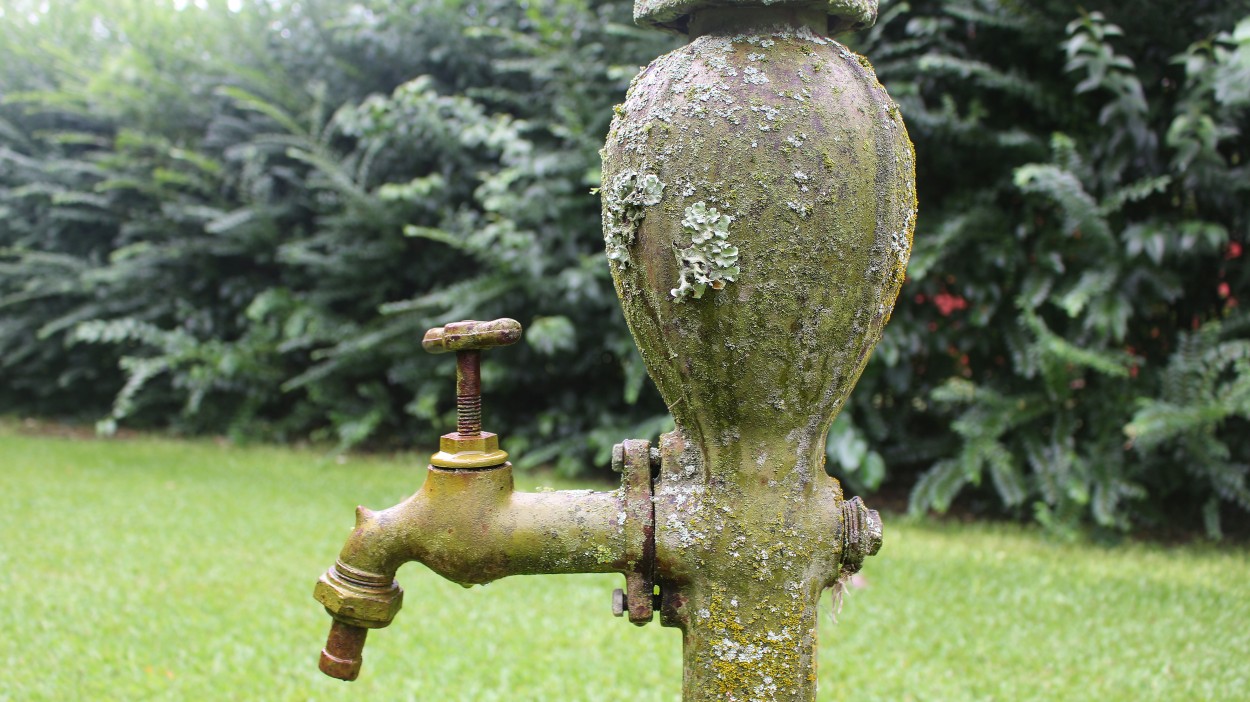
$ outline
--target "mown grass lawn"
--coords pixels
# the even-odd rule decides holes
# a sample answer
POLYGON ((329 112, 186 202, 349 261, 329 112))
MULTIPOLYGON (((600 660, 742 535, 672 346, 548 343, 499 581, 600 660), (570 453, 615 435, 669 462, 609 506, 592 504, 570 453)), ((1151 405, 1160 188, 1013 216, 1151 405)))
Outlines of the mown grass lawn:
MULTIPOLYGON (((406 606, 392 627, 370 635, 362 678, 351 685, 324 678, 315 667, 329 619, 310 596, 314 580, 332 562, 351 524, 354 505, 389 506, 415 489, 423 477, 423 458, 335 460, 315 452, 150 439, 104 441, 21 435, 12 424, 0 428, 0 700, 630 700, 677 700, 680 695, 680 634, 655 624, 639 629, 609 615, 609 593, 622 579, 611 575, 514 578, 466 591, 410 564, 400 572, 406 606)), ((1250 556, 1239 548, 1061 545, 1030 530, 1004 526, 915 523, 888 519, 885 546, 865 567, 865 586, 849 592, 838 623, 821 618, 820 700, 1250 700, 1250 556)), ((567 485, 523 478, 524 487, 567 485)))

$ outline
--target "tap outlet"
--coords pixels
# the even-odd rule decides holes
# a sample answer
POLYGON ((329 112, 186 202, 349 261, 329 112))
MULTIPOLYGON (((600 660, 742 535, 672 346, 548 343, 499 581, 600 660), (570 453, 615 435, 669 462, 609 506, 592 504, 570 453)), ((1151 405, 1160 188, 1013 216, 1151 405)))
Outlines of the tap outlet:
MULTIPOLYGON (((410 561, 420 562, 439 575, 465 586, 484 584, 509 575, 614 572, 625 574, 628 591, 640 595, 628 608, 631 621, 641 624, 652 619, 654 539, 650 445, 644 441, 626 441, 622 447, 622 488, 608 492, 580 491, 516 492, 511 468, 493 433, 482 431, 477 412, 459 416, 458 431, 442 437, 420 490, 400 504, 381 511, 357 508, 356 525, 335 563, 317 582, 313 595, 334 619, 319 668, 332 677, 353 681, 360 673, 367 630, 389 626, 403 604, 403 592, 394 577, 399 567, 410 561)), ((472 405, 463 398, 481 397, 477 363, 481 350, 513 343, 521 336, 520 325, 511 319, 491 322, 462 322, 429 331, 423 343, 429 351, 457 353, 458 408, 472 405)))
MULTIPOLYGON (((521 492, 514 489, 511 463, 484 469, 446 469, 431 465, 421 490, 403 502, 384 511, 358 510, 357 524, 334 565, 317 583, 313 594, 335 620, 322 657, 322 671, 346 681, 359 673, 364 636, 355 630, 389 626, 402 605, 402 590, 393 578, 403 563, 418 561, 441 576, 466 587, 520 574, 623 573, 632 592, 652 589, 649 535, 653 529, 648 479, 647 490, 521 492)), ((646 608, 630 606, 630 619, 638 623, 651 619, 650 597, 646 608)), ((648 453, 646 442, 638 442, 643 455, 648 453)))

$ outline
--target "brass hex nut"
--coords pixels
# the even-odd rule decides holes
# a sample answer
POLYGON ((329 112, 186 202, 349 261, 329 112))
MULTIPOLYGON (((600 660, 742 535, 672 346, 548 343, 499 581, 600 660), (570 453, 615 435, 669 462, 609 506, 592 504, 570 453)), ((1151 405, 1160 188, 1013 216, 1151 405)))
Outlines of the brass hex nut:
POLYGON ((508 454, 500 449, 497 435, 490 432, 480 432, 475 435, 466 435, 458 433, 450 433, 440 437, 440 451, 431 457, 430 462, 434 467, 453 469, 466 469, 489 468, 503 465, 507 460, 508 454))
POLYGON ((457 433, 445 434, 440 437, 440 450, 450 454, 455 454, 468 452, 487 453, 498 450, 499 446, 497 435, 491 432, 480 432, 476 435, 464 435, 457 433))
POLYGON ((313 595, 337 621, 368 628, 381 628, 389 625, 402 606, 402 590, 394 581, 387 587, 375 587, 347 582, 332 567, 317 582, 313 595))

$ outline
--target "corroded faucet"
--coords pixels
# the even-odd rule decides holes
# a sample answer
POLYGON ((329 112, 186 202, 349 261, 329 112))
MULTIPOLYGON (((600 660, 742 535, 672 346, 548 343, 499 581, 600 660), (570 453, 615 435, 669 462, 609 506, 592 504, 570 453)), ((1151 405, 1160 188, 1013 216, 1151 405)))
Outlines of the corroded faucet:
POLYGON ((480 351, 517 342, 522 332, 516 320, 502 319, 491 322, 465 321, 429 331, 421 344, 428 352, 457 352, 457 431, 442 436, 421 489, 403 503, 377 513, 359 506, 354 529, 335 564, 319 580, 313 593, 334 619, 319 665, 323 673, 350 681, 358 677, 367 630, 388 626, 402 604, 402 591, 394 579, 397 569, 406 562, 417 560, 444 577, 464 586, 487 583, 508 575, 550 573, 651 572, 644 555, 650 541, 650 468, 644 465, 645 475, 630 474, 635 482, 648 488, 646 494, 628 487, 612 492, 581 491, 528 493, 513 490, 512 467, 495 434, 481 430, 480 351))
POLYGON ((344 680, 356 677, 366 630, 387 625, 400 607, 397 566, 412 559, 461 584, 483 583, 512 574, 621 572, 627 586, 613 595, 613 609, 639 625, 654 619, 683 631, 685 701, 752 700, 807 702, 814 700, 817 605, 822 591, 854 572, 881 546, 881 520, 858 499, 845 500, 839 483, 824 472, 824 437, 878 342, 903 280, 915 221, 914 155, 899 113, 867 62, 829 37, 876 21, 877 0, 636 0, 637 22, 690 36, 690 42, 643 68, 618 109, 603 154, 603 228, 610 267, 631 331, 677 426, 658 443, 625 440, 613 454, 623 487, 613 492, 518 493, 497 439, 477 424, 476 354, 483 348, 514 342, 521 332, 515 321, 466 322, 430 332, 425 348, 458 353, 458 432, 444 436, 419 493, 383 513, 359 509, 356 528, 333 568, 317 583, 316 596, 334 618, 321 669, 344 680))

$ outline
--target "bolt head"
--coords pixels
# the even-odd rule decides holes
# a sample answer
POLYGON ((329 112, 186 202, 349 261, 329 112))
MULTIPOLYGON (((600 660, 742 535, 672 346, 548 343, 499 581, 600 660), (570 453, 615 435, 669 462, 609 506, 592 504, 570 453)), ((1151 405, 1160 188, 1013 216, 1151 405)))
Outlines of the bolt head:
POLYGON ((617 587, 612 594, 612 612, 615 617, 622 617, 627 610, 627 606, 625 594, 623 589, 617 587))
POLYGON ((864 551, 868 556, 876 555, 879 551, 883 541, 883 528, 881 519, 877 510, 868 509, 863 517, 862 526, 862 540, 864 544, 864 551))
POLYGON ((877 554, 882 544, 882 523, 878 512, 867 508, 859 496, 842 503, 843 525, 843 548, 841 556, 842 574, 849 575, 859 571, 865 558, 877 554))

